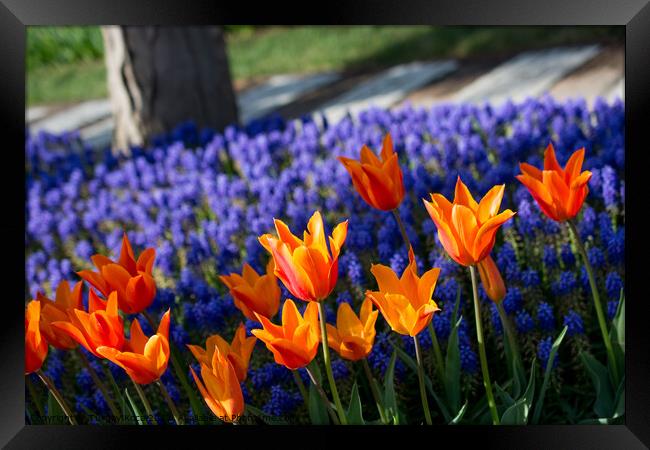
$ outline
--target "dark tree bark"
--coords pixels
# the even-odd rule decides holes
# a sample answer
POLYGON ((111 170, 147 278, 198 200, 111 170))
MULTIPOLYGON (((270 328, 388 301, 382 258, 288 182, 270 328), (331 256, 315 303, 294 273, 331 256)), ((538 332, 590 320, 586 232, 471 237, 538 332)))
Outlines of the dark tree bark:
POLYGON ((171 130, 176 125, 183 121, 192 120, 200 127, 209 127, 219 130, 232 123, 238 122, 237 107, 230 74, 223 33, 221 27, 133 27, 111 26, 101 28, 104 40, 109 91, 113 110, 115 126, 113 141, 114 148, 128 152, 128 145, 145 145, 157 134, 171 130))

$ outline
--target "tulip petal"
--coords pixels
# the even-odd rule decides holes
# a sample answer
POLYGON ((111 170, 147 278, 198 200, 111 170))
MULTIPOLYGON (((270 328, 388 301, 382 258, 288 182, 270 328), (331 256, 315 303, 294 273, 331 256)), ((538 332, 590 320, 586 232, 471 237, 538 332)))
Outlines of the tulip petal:
POLYGON ((505 185, 503 184, 492 187, 481 200, 478 207, 477 215, 479 223, 485 223, 490 218, 497 214, 502 201, 505 185))
POLYGON ((471 193, 465 184, 464 184, 461 179, 459 175, 455 186, 455 190, 454 205, 462 205, 468 208, 473 212, 477 211, 478 203, 474 199, 471 193))
POLYGON ((564 171, 557 161, 555 153, 554 146, 550 142, 544 153, 544 171, 552 171, 556 172, 564 179, 564 171))

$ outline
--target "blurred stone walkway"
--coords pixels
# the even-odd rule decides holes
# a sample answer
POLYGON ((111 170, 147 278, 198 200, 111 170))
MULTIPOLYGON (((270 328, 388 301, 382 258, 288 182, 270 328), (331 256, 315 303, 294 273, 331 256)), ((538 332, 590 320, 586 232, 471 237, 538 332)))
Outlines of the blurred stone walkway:
MULTIPOLYGON (((337 122, 349 113, 354 114, 371 106, 387 108, 405 104, 426 107, 442 102, 490 102, 497 105, 509 99, 519 101, 527 97, 549 93, 559 100, 582 97, 591 105, 599 95, 609 101, 624 97, 624 48, 620 46, 602 48, 596 45, 574 47, 563 47, 524 52, 498 63, 447 60, 419 62, 400 65, 375 73, 346 75, 329 72, 311 75, 279 75, 270 78, 265 82, 238 92, 238 104, 242 123, 274 113, 290 119, 316 112, 316 117, 325 116, 330 123, 337 122)), ((110 102, 104 99, 88 101, 62 109, 35 107, 26 111, 26 121, 32 132, 43 130, 56 133, 77 129, 90 145, 103 147, 110 144, 113 127, 110 102)))

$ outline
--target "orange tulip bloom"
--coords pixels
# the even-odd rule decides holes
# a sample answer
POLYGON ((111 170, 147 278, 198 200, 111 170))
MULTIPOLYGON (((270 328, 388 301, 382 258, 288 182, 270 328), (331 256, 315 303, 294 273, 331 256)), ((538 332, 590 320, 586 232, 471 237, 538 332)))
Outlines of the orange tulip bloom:
POLYGON ((380 161, 370 149, 365 144, 361 150, 361 156, 359 161, 344 157, 337 158, 344 166, 351 176, 355 189, 370 206, 385 211, 389 211, 398 207, 405 195, 402 172, 399 165, 398 156, 394 151, 391 135, 387 133, 383 142, 380 161))
POLYGON ((119 261, 117 263, 102 255, 97 254, 90 257, 99 272, 85 270, 78 272, 79 276, 88 282, 106 297, 113 291, 117 291, 118 297, 119 309, 128 314, 140 313, 152 303, 156 293, 155 281, 152 276, 152 270, 155 258, 155 248, 149 248, 144 250, 136 261, 126 234, 124 232, 119 261))
POLYGON ((316 355, 320 338, 320 332, 318 314, 318 306, 314 303, 308 304, 303 317, 292 300, 287 299, 283 305, 281 326, 273 324, 266 317, 257 315, 264 329, 253 329, 251 333, 264 342, 266 346, 274 355, 275 362, 293 370, 303 367, 310 363, 316 355))
POLYGON ((522 174, 515 177, 526 186, 540 207, 543 213, 553 220, 561 222, 574 218, 580 210, 589 190, 587 185, 592 175, 590 171, 581 171, 584 158, 585 149, 581 148, 573 153, 569 159, 564 169, 558 164, 553 145, 549 144, 545 151, 544 158, 544 171, 526 163, 519 163, 522 174))
POLYGON ((372 311, 372 301, 366 298, 362 304, 359 317, 357 317, 348 303, 341 303, 337 312, 337 327, 327 324, 328 345, 336 351, 343 358, 354 361, 364 358, 371 352, 376 333, 375 326, 379 311, 372 311))
POLYGON ((293 295, 305 301, 320 301, 327 297, 335 287, 338 276, 338 256, 347 234, 347 220, 337 225, 329 238, 331 257, 326 242, 323 223, 320 213, 316 210, 310 219, 307 226, 308 230, 304 232, 304 241, 293 235, 285 223, 279 220, 274 220, 279 239, 267 234, 260 236, 258 241, 272 254, 275 265, 275 274, 293 295))
POLYGON ((257 320, 255 313, 257 313, 268 318, 272 318, 278 312, 281 293, 276 277, 273 272, 275 267, 272 258, 267 265, 266 274, 261 276, 248 264, 244 264, 242 276, 236 273, 220 276, 221 281, 227 286, 234 300, 234 304, 249 320, 257 320))
POLYGON ((505 185, 498 185, 489 190, 479 204, 475 201, 465 184, 458 177, 455 189, 455 196, 453 204, 440 194, 431 194, 431 202, 423 200, 428 213, 436 225, 440 241, 450 257, 463 266, 475 265, 488 256, 494 246, 496 233, 501 225, 516 214, 509 209, 497 214, 503 197, 505 185))
POLYGON ((170 354, 170 348, 168 339, 170 318, 170 310, 166 311, 161 320, 156 334, 148 338, 144 334, 137 319, 133 320, 130 331, 130 340, 125 343, 125 351, 106 346, 101 346, 96 349, 98 353, 124 369, 133 381, 139 384, 148 384, 158 380, 166 372, 170 354))
POLYGON ((238 328, 233 339, 232 344, 228 344, 221 336, 215 334, 207 338, 205 349, 196 345, 186 345, 198 361, 209 366, 213 358, 214 351, 218 348, 222 355, 228 358, 233 366, 240 382, 246 379, 249 362, 251 354, 257 340, 255 337, 246 337, 246 330, 242 322, 238 328))
POLYGON ((190 368, 193 377, 206 403, 210 409, 216 416, 222 420, 230 422, 237 421, 238 418, 244 411, 245 406, 240 384, 234 368, 228 358, 222 354, 218 347, 215 347, 210 364, 200 361, 202 383, 192 368, 190 368))
POLYGON ((498 303, 502 301, 506 294, 506 290, 504 282, 499 270, 491 256, 489 255, 478 264, 478 269, 483 287, 487 295, 493 302, 498 303))
POLYGON ((389 267, 379 264, 372 265, 371 271, 378 283, 379 291, 367 291, 365 296, 372 301, 395 332, 405 335, 415 336, 425 327, 429 324, 435 312, 440 310, 437 305, 431 298, 440 272, 440 268, 434 268, 424 273, 421 278, 417 274, 417 265, 411 247, 409 251, 409 262, 400 279, 389 267))
POLYGON ((52 323, 58 321, 68 321, 67 311, 77 309, 83 310, 82 293, 83 281, 77 282, 71 291, 67 281, 63 280, 59 284, 56 291, 55 302, 38 292, 36 300, 41 303, 40 326, 40 330, 50 344, 59 349, 66 350, 77 348, 78 343, 67 334, 56 328, 52 327, 52 323))
POLYGON ((113 291, 106 302, 100 299, 94 291, 90 289, 88 313, 82 309, 67 309, 67 320, 52 322, 52 328, 67 335, 97 357, 102 357, 97 351, 98 346, 106 346, 121 349, 124 343, 123 330, 123 321, 118 312, 117 292, 113 291))
POLYGON ((48 349, 48 343, 45 338, 41 333, 39 327, 41 308, 40 302, 33 300, 27 304, 25 319, 25 375, 38 371, 41 367, 47 355, 48 349))

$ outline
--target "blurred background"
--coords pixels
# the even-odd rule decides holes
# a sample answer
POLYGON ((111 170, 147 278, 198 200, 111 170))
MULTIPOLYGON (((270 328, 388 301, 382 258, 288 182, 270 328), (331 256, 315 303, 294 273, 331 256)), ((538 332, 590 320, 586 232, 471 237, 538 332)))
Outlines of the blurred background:
POLYGON ((609 101, 624 95, 624 27, 441 27, 419 26, 242 26, 217 27, 29 27, 27 46, 27 100, 26 121, 31 132, 45 131, 55 133, 77 130, 85 141, 93 146, 122 148, 149 143, 152 137, 188 120, 220 131, 231 123, 247 124, 273 115, 292 120, 310 113, 332 123, 371 106, 386 108, 407 104, 427 107, 440 102, 500 102, 549 94, 559 99, 583 97, 590 105, 599 95, 609 101))

